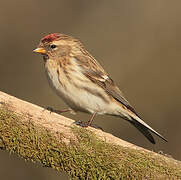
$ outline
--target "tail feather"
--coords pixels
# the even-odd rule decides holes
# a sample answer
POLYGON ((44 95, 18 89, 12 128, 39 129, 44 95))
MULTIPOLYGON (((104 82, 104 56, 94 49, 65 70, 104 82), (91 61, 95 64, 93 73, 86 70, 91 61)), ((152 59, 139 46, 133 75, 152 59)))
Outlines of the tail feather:
POLYGON ((129 122, 133 125, 147 138, 151 143, 155 144, 155 141, 151 133, 150 132, 150 131, 162 139, 167 142, 167 140, 160 134, 148 125, 137 116, 135 117, 133 118, 132 116, 130 121, 129 119, 129 122))
POLYGON ((155 144, 155 141, 153 137, 150 132, 149 132, 147 128, 145 128, 145 126, 141 124, 136 121, 128 121, 137 128, 152 144, 155 144))

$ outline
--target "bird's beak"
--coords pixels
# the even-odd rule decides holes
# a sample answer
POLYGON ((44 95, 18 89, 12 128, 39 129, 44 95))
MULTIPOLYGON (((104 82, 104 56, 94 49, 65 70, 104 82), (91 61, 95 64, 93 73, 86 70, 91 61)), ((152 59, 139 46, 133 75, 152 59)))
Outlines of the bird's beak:
POLYGON ((45 49, 43 48, 37 48, 32 51, 38 53, 42 54, 46 54, 47 53, 45 49))

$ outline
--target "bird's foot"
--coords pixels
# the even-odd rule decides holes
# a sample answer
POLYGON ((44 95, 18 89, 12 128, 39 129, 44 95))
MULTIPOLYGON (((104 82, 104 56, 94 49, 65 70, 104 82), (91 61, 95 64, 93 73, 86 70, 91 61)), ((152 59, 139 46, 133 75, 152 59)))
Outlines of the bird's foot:
POLYGON ((95 124, 89 124, 89 122, 76 121, 73 123, 84 128, 87 128, 89 126, 94 128, 99 129, 103 131, 104 131, 103 128, 95 124))

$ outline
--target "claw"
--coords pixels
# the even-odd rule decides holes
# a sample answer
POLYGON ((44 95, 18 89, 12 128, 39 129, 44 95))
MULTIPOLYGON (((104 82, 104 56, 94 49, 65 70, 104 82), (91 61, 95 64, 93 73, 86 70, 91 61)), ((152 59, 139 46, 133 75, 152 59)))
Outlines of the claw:
POLYGON ((95 124, 93 124, 89 125, 88 123, 80 121, 76 121, 72 124, 75 124, 84 128, 87 128, 89 126, 94 128, 99 129, 103 131, 104 131, 103 128, 95 124))

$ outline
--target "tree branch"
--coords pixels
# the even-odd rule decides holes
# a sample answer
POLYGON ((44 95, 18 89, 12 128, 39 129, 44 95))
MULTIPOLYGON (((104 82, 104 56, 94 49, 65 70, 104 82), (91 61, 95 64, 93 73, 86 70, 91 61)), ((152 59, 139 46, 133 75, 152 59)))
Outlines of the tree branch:
POLYGON ((4 93, 0 91, 0 148, 17 154, 24 159, 39 162, 45 166, 58 170, 67 172, 72 179, 181 179, 181 162, 147 150, 124 141, 112 135, 91 127, 85 128, 74 125, 74 121, 63 116, 48 111, 36 105, 26 102, 4 93))

